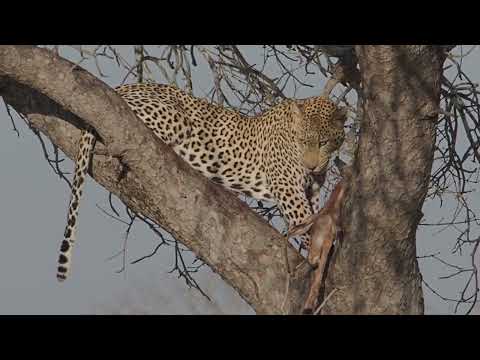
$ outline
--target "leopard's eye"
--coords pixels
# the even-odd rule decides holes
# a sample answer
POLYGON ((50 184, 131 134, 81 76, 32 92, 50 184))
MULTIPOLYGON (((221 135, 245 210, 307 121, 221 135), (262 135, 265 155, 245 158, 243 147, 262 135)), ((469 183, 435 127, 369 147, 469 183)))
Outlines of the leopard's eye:
POLYGON ((327 140, 323 140, 319 142, 319 146, 322 147, 326 145, 327 145, 328 141, 327 140))

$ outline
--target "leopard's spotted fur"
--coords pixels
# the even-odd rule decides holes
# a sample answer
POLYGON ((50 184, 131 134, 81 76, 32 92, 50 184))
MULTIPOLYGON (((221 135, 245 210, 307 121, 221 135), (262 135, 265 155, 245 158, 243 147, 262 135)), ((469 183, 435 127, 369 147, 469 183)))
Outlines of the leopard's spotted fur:
MULTIPOLYGON (((305 192, 311 178, 308 174, 325 170, 331 155, 342 144, 344 137, 345 112, 337 108, 333 102, 324 97, 316 97, 300 100, 286 100, 260 115, 255 117, 248 117, 237 112, 192 96, 173 86, 157 84, 132 84, 119 87, 117 91, 141 120, 162 140, 194 168, 213 181, 233 191, 240 192, 259 200, 271 200, 276 202, 290 227, 301 223, 313 212, 305 192)), ((81 138, 65 236, 61 246, 57 276, 58 280, 64 280, 69 270, 71 252, 77 221, 79 202, 95 139, 92 132, 85 130, 81 138)))

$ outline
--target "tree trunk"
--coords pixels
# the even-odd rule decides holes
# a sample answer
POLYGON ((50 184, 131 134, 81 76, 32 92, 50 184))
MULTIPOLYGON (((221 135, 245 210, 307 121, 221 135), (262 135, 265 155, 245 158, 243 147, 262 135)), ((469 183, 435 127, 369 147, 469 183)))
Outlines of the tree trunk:
POLYGON ((325 294, 329 294, 335 288, 340 290, 333 293, 323 309, 325 314, 422 314, 424 309, 420 275, 416 258, 416 230, 422 215, 421 209, 427 192, 433 159, 435 140, 435 123, 439 106, 442 69, 444 58, 440 50, 433 46, 356 46, 356 54, 359 61, 363 92, 360 97, 363 101, 360 139, 352 169, 352 178, 343 213, 345 235, 343 245, 329 271, 325 294))

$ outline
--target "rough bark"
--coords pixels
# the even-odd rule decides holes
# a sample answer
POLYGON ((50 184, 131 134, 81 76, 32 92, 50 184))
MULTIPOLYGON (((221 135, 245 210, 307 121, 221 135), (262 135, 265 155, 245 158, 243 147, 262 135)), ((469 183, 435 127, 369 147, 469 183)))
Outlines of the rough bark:
MULTIPOLYGON (((167 146, 157 139, 134 115, 116 93, 101 81, 82 69, 46 50, 30 46, 0 46, 0 95, 19 112, 23 114, 70 158, 74 158, 80 131, 76 126, 86 123, 94 127, 102 139, 97 148, 104 148, 110 156, 94 155, 91 175, 99 184, 116 195, 135 211, 147 216, 162 226, 194 252, 239 292, 258 314, 297 313, 301 307, 308 285, 306 270, 291 282, 286 307, 282 308, 285 293, 287 277, 283 251, 284 240, 279 233, 253 212, 233 194, 210 182, 188 166, 167 146), (120 173, 125 166, 127 170, 125 177, 119 178, 120 173)), ((294 266, 300 262, 300 256, 289 246, 288 253, 290 263, 294 266)), ((73 271, 75 262, 88 261, 74 256, 73 271)), ((62 238, 63 228, 59 228, 59 243, 62 238)), ((78 234, 79 241, 88 241, 78 234)))
POLYGON ((433 46, 356 46, 356 54, 359 61, 363 93, 363 117, 359 144, 352 169, 353 175, 343 214, 345 236, 343 245, 330 269, 325 295, 335 287, 341 290, 335 292, 324 308, 325 314, 423 314, 423 299, 420 274, 418 268, 415 243, 417 226, 422 216, 421 209, 426 195, 433 159, 435 139, 435 122, 439 104, 443 57, 441 51, 433 46))

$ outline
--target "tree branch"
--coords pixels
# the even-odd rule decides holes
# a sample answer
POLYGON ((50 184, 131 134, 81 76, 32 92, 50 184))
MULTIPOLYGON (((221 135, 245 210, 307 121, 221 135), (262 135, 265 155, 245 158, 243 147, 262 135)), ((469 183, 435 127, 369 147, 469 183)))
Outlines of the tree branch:
MULTIPOLYGON (((72 160, 75 156, 80 127, 86 123, 95 129, 110 156, 97 155, 93 157, 91 175, 103 187, 116 195, 134 211, 148 217, 161 225, 181 242, 189 248, 240 293, 258 314, 280 314, 284 298, 287 275, 285 260, 283 254, 283 239, 278 232, 252 211, 233 194, 210 182, 187 165, 167 146, 160 141, 140 122, 116 93, 105 84, 83 69, 47 50, 29 46, 0 46, 0 94, 8 104, 24 115, 72 160), (124 178, 118 179, 123 167, 128 169, 124 178)), ((309 285, 305 271, 290 283, 287 312, 294 313, 300 310, 303 297, 309 285)), ((290 246, 287 257, 294 266, 302 259, 290 246)), ((63 229, 59 229, 59 243, 62 233, 63 229)))

